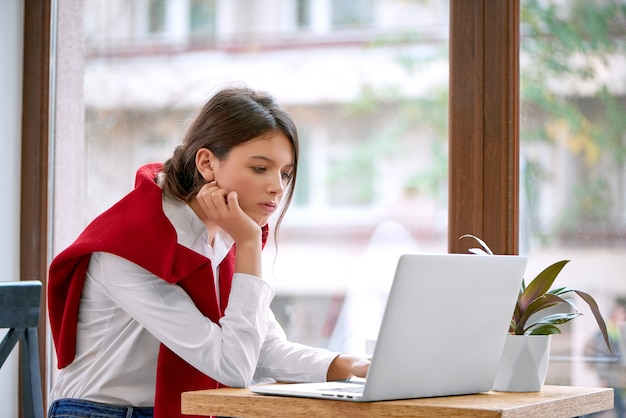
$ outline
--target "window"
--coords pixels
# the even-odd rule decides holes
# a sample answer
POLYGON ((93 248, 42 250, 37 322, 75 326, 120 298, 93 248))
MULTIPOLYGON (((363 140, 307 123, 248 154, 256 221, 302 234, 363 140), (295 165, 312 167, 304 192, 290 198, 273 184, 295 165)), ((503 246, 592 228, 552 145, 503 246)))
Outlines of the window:
MULTIPOLYGON (((485 219, 489 219, 485 228, 492 228, 488 232, 493 233, 496 238, 495 240, 500 240, 506 243, 511 243, 517 235, 517 227, 512 220, 499 221, 504 217, 515 218, 515 205, 509 205, 500 201, 493 204, 479 207, 471 202, 471 197, 467 196, 467 193, 459 192, 454 184, 461 175, 466 176, 470 174, 475 167, 470 163, 458 165, 455 161, 450 160, 451 170, 451 185, 454 189, 450 195, 455 196, 462 195, 465 200, 461 203, 451 202, 449 207, 451 223, 448 226, 449 241, 449 246, 452 250, 457 243, 458 232, 464 233, 468 232, 463 226, 453 225, 452 222, 459 218, 464 225, 480 225, 485 219), (502 223, 508 226, 514 225, 514 228, 501 228, 502 223), (458 168, 462 173, 453 171, 458 168), (495 233, 492 229, 496 229, 495 233)), ((479 21, 479 26, 483 32, 488 32, 485 27, 492 21, 506 21, 508 14, 511 9, 506 7, 498 8, 494 13, 494 8, 496 4, 500 7, 504 4, 498 0, 492 2, 490 1, 473 2, 468 0, 450 2, 456 7, 467 7, 462 15, 465 22, 472 21, 479 21), (492 8, 490 10, 496 17, 492 20, 488 19, 480 20, 486 16, 482 7, 492 8)), ((304 189, 298 190, 297 202, 296 206, 316 209, 320 207, 325 208, 326 203, 318 201, 325 200, 319 196, 325 196, 324 192, 316 192, 312 190, 321 187, 316 180, 320 174, 316 170, 323 166, 317 165, 317 160, 314 158, 309 160, 303 161, 303 167, 308 166, 304 170, 300 179, 302 183, 307 183, 309 189, 304 189)), ((303 101, 292 103, 291 110, 295 112, 301 111, 298 121, 306 120, 307 122, 299 123, 299 127, 303 138, 303 143, 309 153, 314 152, 317 148, 318 142, 312 141, 321 134, 316 129, 320 120, 326 120, 327 114, 315 114, 316 108, 314 106, 302 111, 303 101)), ((488 122, 493 113, 484 108, 478 109, 472 106, 477 102, 473 101, 467 106, 462 109, 457 108, 454 103, 466 100, 462 97, 456 96, 451 98, 451 124, 457 124, 463 118, 466 113, 471 113, 473 120, 479 120, 488 122)), ((465 59, 452 55, 451 60, 452 67, 461 66, 466 87, 472 84, 471 80, 478 75, 483 75, 485 69, 477 68, 473 66, 472 59, 465 57, 465 59)), ((188 114, 179 113, 173 118, 174 122, 167 129, 159 130, 161 135, 155 137, 152 141, 154 143, 165 143, 162 136, 163 132, 167 132, 167 137, 175 138, 179 138, 183 123, 189 117, 188 114)), ((295 305, 291 303, 289 299, 285 298, 281 300, 284 302, 285 310, 291 313, 292 322, 287 327, 288 331, 292 331, 292 335, 297 335, 296 328, 290 326, 297 321, 299 316, 305 321, 307 317, 305 308, 301 305, 295 305)), ((601 271, 608 266, 620 266, 619 262, 623 257, 608 257, 604 258, 599 258, 600 264, 590 264, 585 266, 591 273, 586 277, 595 277, 596 271, 601 271)), ((283 283, 284 287, 281 290, 287 295, 293 294, 297 290, 302 290, 308 294, 309 298, 315 302, 316 291, 320 288, 315 287, 316 282, 308 282, 308 288, 299 283, 290 288, 288 283, 283 283)), ((298 230, 293 224, 290 230, 285 230, 285 239, 281 246, 281 253, 279 257, 286 256, 282 253, 287 247, 287 240, 295 236, 300 239, 306 239, 306 231, 298 230)), ((566 367, 570 373, 567 378, 573 384, 596 384, 597 382, 592 378, 583 382, 576 380, 581 366, 580 364, 573 365, 569 364, 566 367)), ((522 241, 521 248, 530 251, 531 258, 542 252, 541 256, 548 257, 552 259, 554 247, 525 247, 525 241, 522 241)), ((493 168, 494 161, 498 162, 502 157, 507 158, 504 154, 498 154, 492 159, 483 159, 486 166, 490 167, 487 171, 487 177, 497 177, 502 175, 501 171, 493 168)), ((484 77, 485 84, 484 89, 487 90, 491 89, 498 94, 502 94, 503 90, 499 84, 503 77, 484 77)), ((333 228, 332 232, 326 231, 331 238, 326 240, 330 251, 345 250, 342 243, 336 244, 335 239, 340 230, 333 228)), ((530 126, 523 125, 535 118, 543 117, 540 112, 526 112, 533 109, 527 108, 522 116, 522 135, 530 126)), ((603 250, 605 243, 603 244, 598 241, 587 241, 594 245, 584 249, 590 255, 599 250, 603 250), (597 246, 599 242, 601 246, 597 246)), ((122 123, 131 126, 134 122, 134 117, 138 115, 131 112, 125 113, 122 108, 122 123)), ((114 66, 109 68, 111 71, 110 75, 117 75, 118 79, 123 79, 121 75, 125 75, 128 68, 114 66)), ((314 340, 320 336, 320 330, 313 326, 310 328, 312 332, 305 336, 304 340, 314 340)), ((573 255, 578 257, 576 259, 584 260, 588 255, 584 255, 579 258, 578 255, 582 249, 580 247, 572 249, 568 247, 566 250, 568 256, 573 255)), ((499 132, 494 136, 499 137, 497 143, 512 142, 510 137, 507 132, 499 132), (501 140, 506 137, 509 141, 501 140)), ((305 83, 299 84, 289 85, 286 90, 308 90, 309 86, 305 83)), ((525 144, 524 147, 531 146, 526 150, 521 151, 525 153, 524 158, 529 160, 533 155, 534 149, 532 144, 525 144)), ((526 167, 524 172, 524 178, 532 175, 537 177, 537 172, 535 167, 526 167)), ((423 249, 430 250, 441 251, 442 247, 439 240, 423 249)), ((573 341, 580 345, 579 339, 581 337, 573 331, 571 335, 566 336, 566 341, 573 341)), ((292 212, 291 216, 295 225, 300 219, 313 219, 306 216, 306 212, 301 218, 296 212, 292 212)), ((289 276, 282 267, 277 265, 276 271, 280 276, 285 277, 289 276)), ((602 287, 607 276, 597 276, 601 277, 601 281, 593 282, 593 286, 602 287)), ((164 150, 160 150, 149 158, 155 158, 160 157, 167 152, 164 146, 164 150)), ((472 189, 472 192, 479 194, 481 198, 484 192, 488 194, 487 186, 480 190, 476 190, 472 189)), ((192 108, 201 102, 202 98, 192 99, 193 104, 188 104, 188 109, 192 108)), ((313 275, 313 279, 321 282, 329 279, 324 276, 313 275)), ((497 125, 501 127, 509 126, 508 121, 516 119, 512 118, 507 120, 503 120, 497 125)), ((410 212, 409 216, 414 217, 415 212, 413 207, 405 206, 405 209, 410 212)), ((510 191, 509 186, 496 189, 504 194, 510 191)), ((541 196, 531 196, 529 202, 531 202, 531 207, 537 207, 533 200, 541 196)), ((336 120, 328 119, 327 122, 328 127, 333 128, 333 123, 337 124, 336 120)), ((324 70, 325 66, 311 67, 319 73, 324 70)), ((325 90, 323 93, 333 98, 333 90, 325 90)), ((243 62, 245 57, 241 56, 234 56, 229 57, 243 62)), ((488 42, 485 45, 485 49, 488 53, 493 45, 488 42)), ((332 300, 324 299, 328 306, 336 306, 332 300)), ((484 145, 471 144, 471 151, 484 145)), ((438 153, 442 153, 442 148, 445 150, 445 145, 442 147, 440 145, 436 148, 438 153)), ((511 52, 514 48, 510 47, 505 50, 503 56, 511 52)), ((145 155, 132 162, 135 164, 147 157, 145 155)), ((106 123, 108 114, 104 113, 104 118, 100 120, 106 123)), ((452 141, 458 142, 458 136, 452 135, 452 141)), ((433 167, 433 172, 446 172, 445 168, 439 171, 433 167)), ((617 97, 618 101, 623 101, 623 93, 617 97)), ((525 189, 527 193, 533 193, 532 187, 525 189)), ((337 260, 338 262, 334 266, 342 267, 341 260, 337 260)), ((473 135, 480 130, 470 130, 470 134, 473 135)), ((93 209, 93 207, 87 218, 97 211, 93 209)), ((144 129, 137 129, 138 134, 144 133, 144 129)), ((544 260, 539 260, 537 264, 545 265, 544 260)), ((608 196, 607 192, 601 192, 600 196, 608 196)), ((160 86, 167 87, 169 83, 161 83, 160 86)), ((611 122, 610 126, 618 126, 620 124, 611 122)), ((587 370, 585 375, 587 379, 591 376, 587 370)), ((155 105, 156 101, 148 101, 151 105, 155 105)), ((351 231, 358 235, 363 231, 351 231)), ((311 305, 319 307, 319 303, 316 302, 311 305)), ((323 322, 316 318, 315 324, 323 322)), ((324 135, 325 138, 334 138, 330 135, 324 135)), ((515 2, 510 2, 511 7, 514 7, 515 2)), ((341 85, 349 85, 346 80, 341 85)), ((367 99, 360 104, 368 104, 367 99)), ((125 169, 126 173, 130 173, 131 169, 125 169)), ((127 188, 131 185, 127 183, 123 187, 127 188)), ((524 76, 524 68, 522 68, 522 79, 524 76)), ((160 104, 164 108, 169 109, 168 106, 160 104)), ((317 212, 325 215, 324 210, 317 212)), ((287 91, 284 97, 290 97, 287 91)), ((461 126, 467 126, 464 120, 461 126)), ((439 219, 436 217, 430 217, 427 219, 439 219)), ((338 273, 347 273, 344 269, 338 273)), ((346 217, 349 222, 353 217, 346 217)), ((560 254, 554 253, 555 259, 560 254)), ((296 244, 293 248, 304 244, 296 244)), ((512 69, 507 75, 513 74, 512 69)), ((507 197, 507 202, 510 202, 510 197, 507 197)), ((78 222, 83 222, 87 219, 82 219, 78 222)), ((445 73, 445 69, 438 71, 445 73)), ((193 87, 192 80, 188 80, 193 87)), ((58 229, 64 225, 57 225, 58 229)), ((553 156, 558 156, 558 153, 554 153, 553 156)), ((534 227, 540 223, 535 222, 534 227)), ((327 66, 327 60, 323 63, 327 66)), ((303 67, 295 67, 300 70, 303 67)), ((227 69, 231 72, 231 66, 227 69)), ((585 105, 584 99, 581 104, 585 105)), ((548 193, 542 192, 543 196, 548 193)), ((616 176, 609 183, 618 177, 616 176)), ((523 160, 523 165, 527 163, 523 160)), ((531 212, 525 212, 527 215, 531 212)), ((586 286, 588 282, 583 283, 586 286)), ((93 78, 89 79, 93 82, 93 78)), ((173 97, 177 97, 174 93, 173 97)), ((108 89, 101 89, 104 91, 108 89)))
POLYGON ((148 25, 147 29, 148 33, 157 34, 163 33, 166 29, 167 19, 167 4, 166 0, 148 0, 148 25))
MULTIPOLYGON (((280 2, 248 10, 256 28, 264 28, 253 49, 236 50, 198 43, 193 50, 162 50, 138 45, 130 55, 125 45, 106 45, 107 56, 88 50, 85 71, 87 194, 84 224, 131 190, 135 170, 143 163, 166 160, 182 137, 188 123, 211 93, 225 84, 242 83, 271 92, 295 119, 302 144, 301 162, 295 199, 282 226, 278 255, 272 245, 266 246, 266 274, 276 277, 278 284, 277 313, 294 335, 299 335, 307 343, 325 346, 331 338, 334 322, 331 303, 339 304, 354 285, 355 270, 365 250, 386 240, 393 241, 388 256, 380 254, 376 259, 390 264, 402 249, 445 250, 446 229, 447 139, 447 39, 430 36, 435 32, 447 33, 447 14, 441 12, 447 1, 420 4, 419 20, 426 14, 433 16, 430 24, 414 24, 415 37, 406 37, 406 16, 398 6, 387 12, 387 31, 398 31, 400 40, 384 39, 372 46, 379 36, 375 29, 363 36, 369 41, 347 44, 331 39, 319 45, 305 42, 295 45, 289 42, 289 34, 274 17, 285 14, 280 2), (315 331, 297 312, 301 309, 313 309, 317 318, 328 317, 326 328, 315 331), (402 25, 393 26, 395 17, 402 25)), ((222 45, 231 46, 250 34, 247 27, 229 27, 228 22, 237 20, 240 9, 226 7, 226 3, 203 1, 189 1, 191 26, 216 19, 213 27, 222 45)), ((346 20, 350 16, 373 25, 378 10, 373 2, 331 2, 346 20)), ((167 45, 177 40, 175 31, 165 31, 160 39, 167 45)), ((85 2, 85 22, 94 10, 85 2)), ((389 0, 389 5, 404 5, 403 1, 389 0)), ((395 265, 386 274, 392 276, 395 265)))
MULTIPOLYGON (((625 173, 626 125, 622 116, 626 101, 623 79, 626 50, 624 43, 626 12, 626 1, 571 1, 567 2, 523 0, 521 4, 521 122, 520 126, 522 203, 520 227, 521 249, 529 254, 530 266, 538 274, 540 268, 562 259, 572 260, 561 274, 563 283, 591 294, 597 300, 608 326, 618 334, 625 321, 616 314, 626 298, 621 276, 625 254, 623 247, 626 231, 625 173)), ((618 363, 607 365, 611 360, 607 353, 590 356, 585 348, 599 330, 592 315, 583 302, 573 297, 583 315, 565 326, 564 334, 553 338, 549 381, 557 384, 574 385, 608 384, 623 387, 618 376, 624 376, 624 368, 618 363)))
POLYGON ((332 1, 332 19, 333 27, 337 28, 342 27, 358 27, 369 26, 374 23, 374 18, 376 2, 373 0, 348 0, 344 1, 332 1))
POLYGON ((296 0, 296 27, 303 29, 310 28, 312 24, 311 10, 312 4, 312 0, 296 0))
POLYGON ((189 10, 190 28, 190 35, 193 37, 199 37, 201 38, 213 35, 215 28, 215 0, 190 0, 189 10))

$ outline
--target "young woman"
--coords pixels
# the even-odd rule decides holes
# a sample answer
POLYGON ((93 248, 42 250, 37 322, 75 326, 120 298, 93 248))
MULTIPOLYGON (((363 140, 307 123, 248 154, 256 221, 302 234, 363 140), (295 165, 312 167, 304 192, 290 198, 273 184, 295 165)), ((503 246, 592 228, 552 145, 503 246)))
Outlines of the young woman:
POLYGON ((261 277, 261 251, 268 235, 268 220, 280 208, 277 229, 291 200, 297 175, 298 139, 294 123, 269 95, 244 88, 223 89, 207 102, 166 164, 152 164, 139 168, 134 189, 90 224, 70 247, 57 256, 50 265, 48 299, 50 320, 60 371, 52 390, 48 417, 83 416, 99 413, 98 417, 180 417, 180 393, 189 390, 216 388, 221 386, 242 387, 261 380, 308 381, 334 380, 365 375, 370 361, 364 357, 342 354, 289 342, 269 307, 274 293, 270 284, 261 277))

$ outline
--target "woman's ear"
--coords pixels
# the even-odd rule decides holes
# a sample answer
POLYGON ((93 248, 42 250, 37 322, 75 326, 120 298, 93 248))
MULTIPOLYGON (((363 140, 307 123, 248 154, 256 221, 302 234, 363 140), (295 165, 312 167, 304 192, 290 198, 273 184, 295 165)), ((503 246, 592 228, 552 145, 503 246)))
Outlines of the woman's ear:
POLYGON ((214 181, 214 175, 213 164, 216 159, 214 154, 209 149, 205 148, 201 148, 197 151, 195 161, 196 167, 206 182, 214 181))

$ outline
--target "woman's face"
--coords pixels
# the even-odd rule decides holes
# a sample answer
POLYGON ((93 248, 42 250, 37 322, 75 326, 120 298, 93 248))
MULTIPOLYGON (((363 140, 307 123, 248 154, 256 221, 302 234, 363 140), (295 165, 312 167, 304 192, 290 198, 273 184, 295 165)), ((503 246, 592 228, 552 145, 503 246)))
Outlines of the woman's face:
POLYGON ((212 167, 217 185, 225 190, 237 192, 240 206, 245 213, 261 226, 267 225, 270 217, 277 209, 287 185, 291 177, 293 168, 293 148, 291 143, 281 131, 275 131, 232 148, 224 160, 219 160, 213 156, 212 167))

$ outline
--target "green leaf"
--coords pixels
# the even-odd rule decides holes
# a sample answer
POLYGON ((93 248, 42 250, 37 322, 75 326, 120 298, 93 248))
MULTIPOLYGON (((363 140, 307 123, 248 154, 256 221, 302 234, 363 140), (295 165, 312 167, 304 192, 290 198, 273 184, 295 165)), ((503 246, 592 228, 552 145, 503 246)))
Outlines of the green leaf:
MULTIPOLYGON (((554 326, 568 322, 573 319, 581 315, 577 310, 576 312, 566 313, 559 313, 548 315, 537 320, 533 322, 529 325, 523 330, 523 334, 525 334, 530 330, 532 330, 534 334, 537 334, 536 327, 546 325, 552 325, 554 326)), ((546 328, 550 330, 550 327, 546 328)))
MULTIPOLYGON (((492 251, 486 243, 481 239, 471 234, 465 234, 460 237, 459 236, 459 240, 463 238, 472 238, 476 240, 483 248, 486 253, 490 255, 494 255, 492 251)), ((473 252, 471 249, 469 251, 473 252)))
POLYGON ((512 334, 516 334, 516 325, 515 318, 512 318, 511 323, 510 321, 509 333, 512 334))
POLYGON ((520 295, 525 291, 526 287, 525 280, 522 278, 520 293, 520 295))
MULTIPOLYGON (((609 341, 608 331, 606 327, 606 324, 601 314, 598 306, 594 298, 587 293, 579 290, 567 287, 563 287, 556 289, 552 289, 547 293, 554 296, 561 295, 572 292, 576 293, 583 301, 585 301, 591 310, 602 334, 608 349, 612 354, 612 350, 609 341)), ((543 308, 536 309, 532 306, 534 302, 527 308, 527 311, 532 310, 536 311, 543 308)), ((518 327, 520 327, 519 322, 526 321, 523 319, 518 319, 518 327)), ((526 314, 521 316, 526 318, 530 315, 526 314)), ((522 324, 520 328, 524 328, 524 324, 522 324)), ((566 299, 562 300, 569 303, 566 299)))
POLYGON ((558 295, 564 294, 569 292, 574 291, 574 289, 567 287, 562 287, 558 288, 549 290, 549 292, 547 293, 558 295))
POLYGON ((531 316, 538 313, 540 311, 563 303, 567 303, 571 305, 571 303, 565 299, 550 293, 540 296, 529 304, 526 310, 520 316, 516 318, 516 326, 517 324, 516 333, 521 335, 527 327, 526 323, 531 316))
POLYGON ((551 324, 543 324, 535 327, 531 327, 525 332, 521 335, 540 335, 559 334, 561 333, 560 329, 556 326, 551 324))
MULTIPOLYGON (((530 334, 534 335, 559 334, 560 330, 556 325, 565 323, 581 315, 569 301, 559 296, 567 293, 574 292, 580 296, 589 306, 597 322, 609 351, 612 353, 608 333, 605 322, 601 315, 596 301, 587 293, 564 286, 554 289, 550 289, 562 269, 571 260, 561 260, 549 266, 540 273, 526 286, 524 279, 522 279, 521 287, 510 324, 509 333, 519 335, 530 334), (563 303, 568 303, 573 307, 574 312, 551 314, 533 321, 530 325, 526 324, 528 320, 543 310, 563 303)), ((478 242, 482 248, 471 248, 468 252, 484 255, 494 255, 487 244, 479 238, 471 234, 464 234, 458 239, 467 238, 472 238, 478 242)))
POLYGON ((596 302, 592 296, 584 292, 577 290, 572 290, 579 296, 587 303, 591 310, 594 316, 603 336, 605 342, 610 353, 613 354, 609 340, 607 328, 605 322, 600 313, 599 308, 596 302))
POLYGON ((549 266, 536 276, 528 285, 522 294, 518 299, 518 306, 520 310, 520 314, 523 314, 526 310, 531 302, 548 292, 554 281, 562 269, 570 260, 561 260, 549 266))
POLYGON ((468 252, 478 255, 491 255, 489 254, 483 250, 479 248, 471 248, 467 250, 470 251, 468 252))

